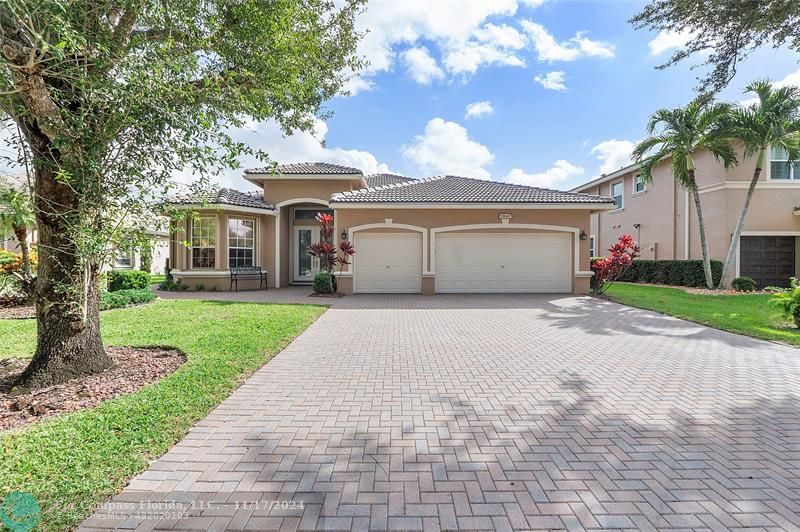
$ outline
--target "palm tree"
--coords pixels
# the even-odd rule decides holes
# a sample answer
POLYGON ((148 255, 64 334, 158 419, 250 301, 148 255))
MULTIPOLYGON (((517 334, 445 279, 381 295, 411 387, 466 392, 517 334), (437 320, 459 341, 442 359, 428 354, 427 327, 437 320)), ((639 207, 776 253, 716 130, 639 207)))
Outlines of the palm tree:
POLYGON ((18 190, 9 185, 0 189, 0 232, 13 232, 19 244, 22 257, 22 272, 25 280, 29 281, 32 274, 29 245, 27 240, 28 236, 28 229, 36 224, 36 215, 30 197, 26 192, 18 190))
POLYGON ((705 227, 696 177, 696 168, 694 154, 699 151, 707 150, 728 169, 737 163, 736 155, 730 140, 730 133, 727 129, 728 120, 732 107, 728 104, 715 102, 708 96, 700 96, 685 107, 672 109, 660 109, 653 114, 648 122, 647 131, 648 136, 635 147, 633 154, 636 161, 641 164, 640 175, 645 182, 652 182, 652 172, 656 165, 667 159, 671 160, 673 178, 685 189, 692 194, 696 208, 700 232, 705 277, 708 288, 714 288, 705 227))
POLYGON ((746 215, 763 168, 767 161, 767 151, 771 149, 786 152, 790 163, 800 160, 800 89, 794 85, 775 89, 767 79, 751 82, 745 89, 745 93, 754 93, 758 99, 756 103, 746 108, 739 108, 733 111, 730 118, 733 133, 742 143, 744 148, 743 157, 747 159, 757 154, 756 166, 736 224, 722 273, 722 286, 729 287, 746 215))

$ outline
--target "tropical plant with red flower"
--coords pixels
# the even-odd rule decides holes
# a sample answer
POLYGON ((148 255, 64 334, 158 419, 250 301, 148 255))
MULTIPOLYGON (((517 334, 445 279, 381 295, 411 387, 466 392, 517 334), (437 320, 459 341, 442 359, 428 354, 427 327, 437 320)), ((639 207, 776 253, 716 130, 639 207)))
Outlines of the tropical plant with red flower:
POLYGON ((634 240, 631 235, 626 234, 619 237, 617 242, 608 249, 609 255, 596 260, 593 262, 591 267, 594 274, 592 281, 592 291, 596 294, 602 294, 631 267, 634 261, 640 254, 640 247, 634 240))
POLYGON ((338 288, 333 279, 333 273, 337 264, 340 265, 339 274, 341 275, 344 266, 350 264, 349 258, 355 254, 355 249, 351 242, 344 240, 340 241, 338 247, 333 243, 334 239, 334 216, 328 213, 317 213, 315 218, 320 225, 321 237, 320 242, 313 244, 308 247, 308 251, 309 255, 319 258, 320 266, 327 275, 330 288, 330 293, 335 293, 338 288))

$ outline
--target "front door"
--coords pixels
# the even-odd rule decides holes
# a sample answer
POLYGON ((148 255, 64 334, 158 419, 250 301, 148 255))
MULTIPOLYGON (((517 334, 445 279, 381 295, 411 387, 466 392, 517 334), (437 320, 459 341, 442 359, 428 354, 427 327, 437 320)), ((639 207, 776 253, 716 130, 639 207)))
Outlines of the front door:
POLYGON ((315 276, 319 271, 319 259, 308 254, 308 247, 320 241, 320 228, 311 226, 307 227, 297 226, 294 228, 293 263, 293 283, 308 283, 312 282, 315 276))

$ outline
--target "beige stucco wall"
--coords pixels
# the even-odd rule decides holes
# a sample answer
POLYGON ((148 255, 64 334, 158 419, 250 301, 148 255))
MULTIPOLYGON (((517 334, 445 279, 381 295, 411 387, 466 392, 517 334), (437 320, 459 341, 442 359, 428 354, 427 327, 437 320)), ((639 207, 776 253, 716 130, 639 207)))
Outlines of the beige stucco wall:
MULTIPOLYGON (((349 239, 354 239, 350 228, 371 224, 384 224, 387 219, 391 218, 391 226, 365 230, 374 232, 405 231, 392 225, 403 224, 424 228, 428 237, 427 262, 423 271, 422 287, 423 293, 433 293, 435 289, 435 277, 424 273, 430 272, 433 256, 432 241, 430 229, 442 227, 477 224, 500 224, 500 213, 511 214, 510 224, 487 229, 464 229, 470 232, 496 232, 518 231, 527 232, 531 230, 515 228, 514 224, 535 224, 575 228, 588 234, 589 228, 589 209, 583 209, 368 209, 347 209, 336 210, 338 232, 347 231, 349 239)), ((582 271, 589 271, 589 244, 587 240, 579 242, 580 252, 579 264, 582 271)), ((573 276, 573 293, 588 293, 589 283, 588 278, 573 276)), ((343 278, 340 287, 344 293, 352 293, 352 281, 348 278, 343 278)), ((572 256, 571 269, 574 263, 572 256)))
POLYGON ((313 198, 328 201, 332 194, 353 189, 362 188, 361 179, 354 179, 349 177, 342 179, 294 179, 283 178, 267 179, 259 181, 263 188, 265 201, 277 205, 284 202, 301 198, 313 198))
MULTIPOLYGON (((669 161, 665 161, 654 169, 654 179, 644 194, 633 196, 633 181, 637 171, 633 170, 616 179, 594 185, 581 191, 592 194, 610 195, 612 183, 624 180, 624 210, 592 214, 589 233, 596 236, 598 253, 602 254, 624 232, 639 239, 643 259, 686 259, 686 233, 688 212, 688 258, 701 259, 700 233, 694 201, 686 191, 674 182, 669 161), (633 225, 638 223, 642 226, 637 230, 633 225)), ((746 186, 752 177, 756 158, 747 158, 739 151, 740 164, 727 170, 707 152, 696 155, 697 175, 711 258, 724 260, 746 192, 746 186)), ((793 216, 794 207, 800 206, 800 182, 769 181, 763 173, 747 215, 744 231, 754 231, 780 233, 800 231, 800 218, 793 216)))

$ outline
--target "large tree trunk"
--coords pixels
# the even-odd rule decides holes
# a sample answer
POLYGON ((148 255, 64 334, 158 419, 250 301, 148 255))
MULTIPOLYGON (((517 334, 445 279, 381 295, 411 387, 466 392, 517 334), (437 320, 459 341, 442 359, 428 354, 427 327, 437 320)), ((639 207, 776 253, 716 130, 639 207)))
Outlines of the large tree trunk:
POLYGON ((699 192, 693 177, 692 179, 693 186, 691 187, 691 191, 695 204, 698 219, 703 259, 703 264, 707 288, 714 289, 714 283, 710 260, 705 226, 702 211, 699 192))
POLYGON ((37 165, 36 182, 37 219, 39 232, 39 250, 38 273, 35 291, 37 326, 37 347, 32 360, 15 385, 25 388, 37 388, 51 385, 84 375, 101 372, 114 364, 105 351, 101 339, 99 324, 99 291, 98 287, 99 265, 96 261, 82 259, 68 220, 79 215, 76 195, 70 185, 56 182, 54 170, 37 165))
POLYGON ((762 171, 762 167, 764 163, 766 150, 762 150, 759 156, 753 176, 735 227, 723 271, 721 281, 721 286, 725 288, 730 288, 732 280, 732 274, 735 260, 739 247, 739 242, 741 234, 743 230, 745 218, 762 171))

